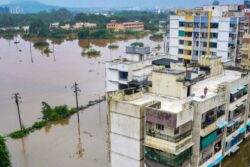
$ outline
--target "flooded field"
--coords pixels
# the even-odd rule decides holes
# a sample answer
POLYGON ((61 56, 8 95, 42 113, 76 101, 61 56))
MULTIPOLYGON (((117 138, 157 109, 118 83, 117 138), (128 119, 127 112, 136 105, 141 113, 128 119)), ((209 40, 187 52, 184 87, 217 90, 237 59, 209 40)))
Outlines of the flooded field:
MULTIPOLYGON (((89 100, 98 99, 100 95, 103 95, 105 90, 105 62, 123 55, 125 51, 125 47, 136 40, 132 39, 125 41, 111 41, 119 45, 119 49, 111 51, 108 47, 109 40, 90 40, 91 46, 97 50, 101 51, 101 55, 97 57, 82 56, 81 53, 88 42, 87 40, 61 41, 57 41, 54 45, 50 41, 50 49, 55 52, 49 55, 43 54, 40 50, 33 47, 33 43, 17 37, 17 39, 12 40, 0 39, 0 124, 0 134, 6 134, 19 129, 17 110, 13 99, 11 99, 13 93, 18 92, 21 94, 22 102, 20 106, 22 119, 25 126, 30 126, 34 122, 41 118, 41 102, 44 101, 53 106, 64 104, 74 107, 75 101, 71 87, 75 81, 78 82, 79 86, 82 91, 79 98, 80 105, 87 104, 89 100), (21 42, 16 45, 13 41, 17 41, 21 42)), ((101 103, 85 110, 80 113, 80 124, 78 127, 76 115, 72 116, 70 119, 57 122, 31 134, 22 140, 16 140, 8 139, 7 144, 10 151, 13 167, 59 167, 68 166, 109 167, 107 136, 106 109, 105 103, 101 103)), ((155 47, 160 44, 163 50, 163 42, 150 41, 147 35, 142 39, 137 40, 143 42, 148 46, 155 47)))
MULTIPOLYGON (((81 56, 81 53, 88 44, 87 40, 62 41, 50 42, 50 49, 55 52, 48 55, 42 54, 41 50, 34 48, 32 42, 26 41, 19 37, 12 40, 0 39, 0 126, 0 134, 7 134, 19 128, 17 110, 14 102, 11 98, 13 93, 18 92, 22 95, 21 111, 21 115, 24 125, 29 126, 34 122, 41 118, 41 102, 44 101, 53 106, 57 105, 66 104, 72 107, 75 105, 75 100, 71 86, 76 81, 82 91, 79 98, 80 105, 84 105, 90 100, 98 99, 105 92, 105 62, 123 55, 126 46, 137 40, 133 39, 125 41, 110 41, 119 45, 119 49, 115 50, 108 49, 109 40, 90 40, 91 46, 97 50, 101 51, 101 55, 96 57, 81 56), (15 39, 21 43, 14 44, 15 39)), ((53 123, 42 129, 31 134, 25 138, 20 140, 16 140, 8 139, 7 144, 10 151, 13 167, 64 167, 68 166, 109 167, 107 124, 106 121, 106 104, 102 103, 80 112, 80 124, 78 127, 76 114, 69 119, 53 123)), ((239 152, 230 158, 226 158, 223 162, 222 167, 249 167, 250 163, 250 141, 241 144, 239 152)), ((151 41, 148 36, 138 40, 154 48, 160 44, 163 51, 163 42, 151 41)))

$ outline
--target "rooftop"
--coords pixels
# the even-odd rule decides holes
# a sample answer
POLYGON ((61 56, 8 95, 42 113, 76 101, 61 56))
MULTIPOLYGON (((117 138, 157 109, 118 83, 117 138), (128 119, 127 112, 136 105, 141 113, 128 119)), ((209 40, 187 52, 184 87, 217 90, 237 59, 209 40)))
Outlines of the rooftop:
POLYGON ((241 72, 238 71, 226 70, 222 74, 206 79, 201 81, 193 85, 191 91, 192 94, 196 94, 195 95, 193 98, 193 100, 198 101, 203 101, 208 98, 211 98, 217 94, 218 85, 227 82, 232 82, 237 80, 241 78, 241 72), (207 87, 208 89, 207 95, 205 99, 200 98, 203 94, 204 96, 204 88, 207 87))
POLYGON ((161 59, 155 60, 151 63, 154 65, 162 65, 166 67, 170 67, 170 64, 173 63, 177 63, 178 61, 179 60, 175 60, 170 58, 163 58, 161 59))
POLYGON ((152 102, 161 102, 161 105, 159 109, 160 110, 173 113, 178 113, 182 111, 183 111, 183 105, 188 103, 194 100, 195 101, 203 101, 209 98, 210 98, 214 97, 217 93, 218 85, 227 82, 232 82, 237 80, 241 78, 241 72, 228 70, 225 70, 223 74, 212 77, 201 81, 193 85, 192 88, 191 93, 196 95, 185 98, 181 99, 172 97, 165 96, 147 92, 145 93, 140 97, 134 100, 129 101, 127 102, 132 104, 139 105, 143 105, 152 102), (201 98, 202 95, 204 95, 204 88, 206 87, 208 88, 208 92, 206 97, 205 98, 201 98))
POLYGON ((187 71, 182 70, 172 69, 165 68, 161 70, 156 70, 159 72, 171 74, 175 74, 176 75, 185 73, 187 71))
POLYGON ((134 104, 138 105, 142 105, 153 101, 156 102, 161 102, 161 108, 158 110, 162 110, 164 111, 174 113, 178 113, 182 111, 183 111, 183 105, 188 102, 191 102, 192 98, 190 97, 184 99, 180 99, 171 97, 156 95, 158 94, 148 93, 144 93, 142 97, 132 101, 130 101, 128 102, 134 104))

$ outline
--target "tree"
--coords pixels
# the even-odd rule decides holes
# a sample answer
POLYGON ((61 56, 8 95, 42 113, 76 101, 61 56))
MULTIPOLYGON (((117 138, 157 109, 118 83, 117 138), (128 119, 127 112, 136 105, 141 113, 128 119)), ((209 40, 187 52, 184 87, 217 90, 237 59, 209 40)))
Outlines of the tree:
POLYGON ((85 28, 81 29, 78 33, 78 38, 81 39, 87 39, 89 36, 89 29, 85 28))
POLYGON ((38 36, 39 37, 45 37, 47 36, 49 32, 48 25, 47 25, 41 20, 40 19, 33 21, 30 25, 29 32, 38 36))

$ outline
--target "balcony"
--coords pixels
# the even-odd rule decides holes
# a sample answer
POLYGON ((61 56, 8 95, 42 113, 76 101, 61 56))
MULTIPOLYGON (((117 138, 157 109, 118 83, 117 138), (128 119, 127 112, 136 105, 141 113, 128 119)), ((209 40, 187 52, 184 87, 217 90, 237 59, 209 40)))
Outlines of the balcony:
POLYGON ((183 49, 186 50, 192 50, 194 48, 191 46, 185 45, 183 49))
POLYGON ((192 55, 183 55, 183 59, 188 60, 192 60, 192 55))
MULTIPOLYGON (((209 125, 205 126, 205 128, 201 129, 201 133, 200 135, 204 137, 205 136, 209 134, 215 130, 221 127, 217 126, 222 122, 225 122, 226 117, 227 116, 223 115, 218 118, 212 121, 209 125)), ((206 125, 205 123, 204 125, 206 125)))
POLYGON ((163 151, 168 153, 177 155, 181 153, 192 146, 193 145, 192 140, 192 136, 190 133, 190 135, 184 138, 178 142, 176 142, 176 143, 161 139, 155 137, 147 136, 145 138, 145 145, 148 147, 163 151))
POLYGON ((193 38, 189 36, 185 36, 184 39, 184 41, 192 41, 193 39, 193 38))
POLYGON ((169 136, 160 132, 156 132, 149 130, 147 131, 146 132, 146 133, 148 136, 155 137, 159 139, 165 140, 171 142, 175 143, 179 142, 185 138, 191 135, 192 130, 189 131, 180 135, 172 137, 173 136, 169 136))
POLYGON ((186 32, 193 32, 193 28, 191 27, 185 27, 184 30, 186 32))
MULTIPOLYGON (((151 161, 165 165, 170 166, 174 166, 178 167, 183 165, 187 160, 191 158, 192 154, 192 148, 190 148, 186 150, 180 154, 176 156, 176 155, 171 154, 162 152, 162 151, 147 147, 145 147, 145 163, 147 164, 149 163, 150 165, 150 161, 151 161)), ((151 166, 153 166, 152 164, 151 166)))
POLYGON ((202 122, 202 129, 204 129, 208 126, 212 124, 217 121, 217 119, 223 116, 224 114, 225 116, 225 110, 219 109, 214 109, 208 112, 203 116, 205 116, 205 120, 206 121, 202 122))

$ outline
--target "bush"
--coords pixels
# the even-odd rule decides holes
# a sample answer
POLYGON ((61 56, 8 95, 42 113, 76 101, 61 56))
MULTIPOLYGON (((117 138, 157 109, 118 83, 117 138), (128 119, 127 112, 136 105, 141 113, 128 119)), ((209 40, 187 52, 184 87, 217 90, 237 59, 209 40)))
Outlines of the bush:
POLYGON ((155 39, 160 40, 164 38, 163 34, 159 33, 157 33, 152 35, 151 34, 150 39, 155 39))
POLYGON ((120 47, 117 45, 109 45, 108 48, 111 49, 116 49, 120 47))
POLYGON ((131 44, 131 46, 138 47, 144 47, 144 43, 140 42, 135 42, 131 44))
POLYGON ((22 138, 29 134, 32 129, 31 128, 25 129, 27 128, 22 128, 24 129, 13 132, 9 135, 10 137, 15 139, 22 138))
POLYGON ((43 119, 49 121, 56 121, 62 119, 68 118, 70 116, 74 113, 75 113, 73 109, 69 109, 67 105, 65 105, 57 106, 53 108, 45 102, 42 102, 42 107, 43 119))
POLYGON ((46 125, 46 121, 38 121, 40 122, 35 122, 32 127, 32 129, 40 129, 46 125))
POLYGON ((48 47, 44 49, 43 52, 46 54, 52 53, 52 52, 48 47))
POLYGON ((1 136, 0 137, 0 167, 10 167, 11 165, 9 154, 8 149, 7 151, 7 147, 5 143, 5 139, 1 136))
POLYGON ((49 45, 49 43, 45 41, 39 41, 34 43, 34 47, 48 47, 49 45))
POLYGON ((82 54, 82 55, 95 56, 100 55, 100 51, 94 50, 95 49, 91 49, 87 51, 83 51, 82 54))

